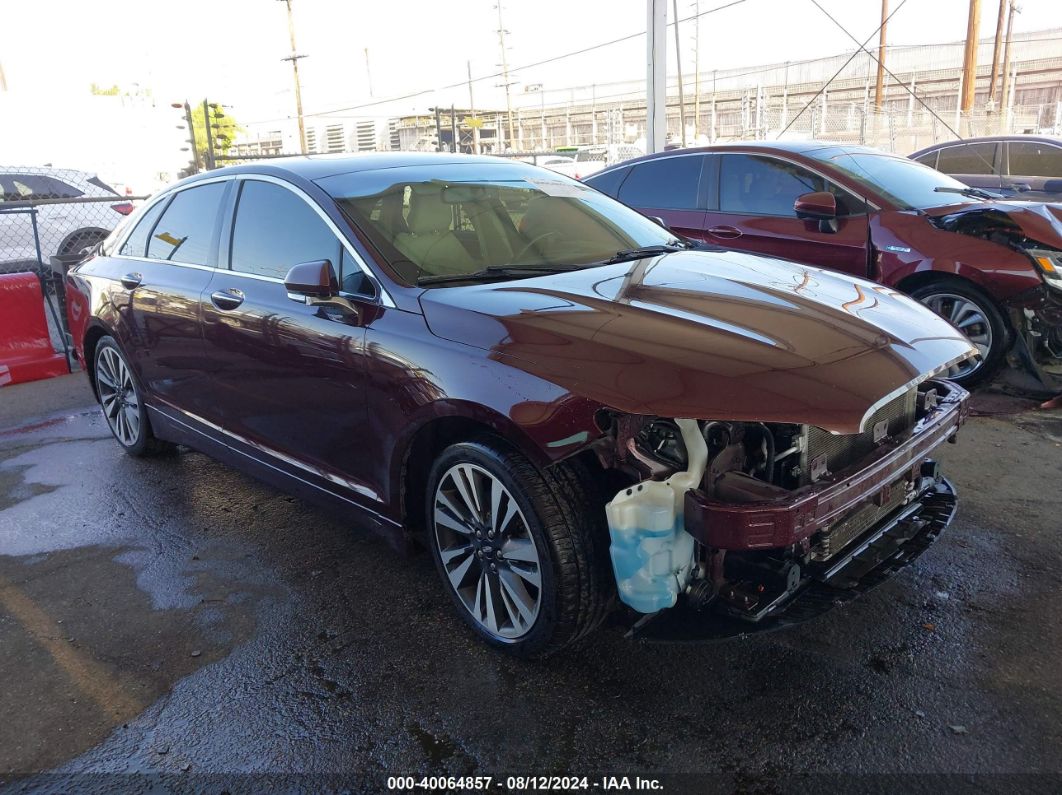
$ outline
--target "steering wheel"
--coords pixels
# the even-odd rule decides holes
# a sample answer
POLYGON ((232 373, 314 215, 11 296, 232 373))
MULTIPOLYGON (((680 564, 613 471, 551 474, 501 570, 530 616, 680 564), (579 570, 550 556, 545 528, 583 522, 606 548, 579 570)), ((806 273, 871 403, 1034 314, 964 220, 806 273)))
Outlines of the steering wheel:
POLYGON ((519 264, 525 254, 540 241, 557 234, 557 230, 552 230, 543 233, 537 236, 527 243, 510 261, 511 264, 519 264))

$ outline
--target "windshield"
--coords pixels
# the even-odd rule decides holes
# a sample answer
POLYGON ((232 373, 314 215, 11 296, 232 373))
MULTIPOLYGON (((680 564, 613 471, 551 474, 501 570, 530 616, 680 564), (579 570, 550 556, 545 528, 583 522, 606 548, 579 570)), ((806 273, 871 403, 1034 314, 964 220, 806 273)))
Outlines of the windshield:
POLYGON ((377 245, 400 280, 410 284, 429 277, 476 274, 493 269, 557 270, 606 261, 621 250, 680 243, 675 236, 649 219, 589 187, 558 174, 520 163, 475 163, 403 167, 338 175, 317 181, 346 214, 377 245))
POLYGON ((908 159, 882 153, 858 152, 846 152, 836 149, 808 153, 824 162, 828 163, 841 172, 904 209, 919 209, 979 201, 976 197, 961 195, 968 186, 938 171, 908 159))

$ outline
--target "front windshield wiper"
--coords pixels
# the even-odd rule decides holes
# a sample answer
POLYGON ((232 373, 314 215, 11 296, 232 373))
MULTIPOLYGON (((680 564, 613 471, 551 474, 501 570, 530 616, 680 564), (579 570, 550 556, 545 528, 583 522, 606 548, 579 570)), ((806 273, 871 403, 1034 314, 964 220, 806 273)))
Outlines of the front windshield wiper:
POLYGON ((605 261, 605 264, 612 264, 675 252, 692 248, 694 244, 688 241, 677 241, 673 243, 652 245, 626 250, 621 250, 605 261))
POLYGON ((422 286, 455 282, 476 281, 481 281, 505 277, 520 278, 533 276, 546 273, 554 273, 574 269, 570 266, 523 266, 491 265, 484 269, 473 272, 461 274, 447 274, 423 276, 417 279, 416 284, 422 286))
POLYGON ((946 186, 935 187, 933 192, 948 193, 954 193, 969 197, 990 200, 1001 198, 1001 196, 973 187, 967 187, 961 188, 946 186))

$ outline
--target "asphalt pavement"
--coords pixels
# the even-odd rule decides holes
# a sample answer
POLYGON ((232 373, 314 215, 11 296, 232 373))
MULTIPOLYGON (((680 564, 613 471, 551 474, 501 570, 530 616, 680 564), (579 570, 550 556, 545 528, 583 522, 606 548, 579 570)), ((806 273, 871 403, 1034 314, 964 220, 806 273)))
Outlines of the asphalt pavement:
POLYGON ((946 791, 954 784, 1059 791, 1062 769, 1062 412, 1038 412, 1032 403, 999 397, 978 401, 982 411, 939 456, 961 499, 957 521, 918 562, 869 595, 811 622, 784 631, 700 645, 655 644, 626 640, 618 628, 605 628, 580 648, 542 662, 520 662, 481 646, 452 612, 427 554, 403 554, 360 527, 356 517, 337 517, 272 489, 193 451, 140 461, 122 454, 95 407, 83 374, 0 389, 0 785, 71 790, 149 789, 162 779, 175 786, 257 789, 277 780, 299 787, 381 791, 393 775, 690 774, 743 791, 773 791, 809 775, 851 774, 903 788, 946 791))

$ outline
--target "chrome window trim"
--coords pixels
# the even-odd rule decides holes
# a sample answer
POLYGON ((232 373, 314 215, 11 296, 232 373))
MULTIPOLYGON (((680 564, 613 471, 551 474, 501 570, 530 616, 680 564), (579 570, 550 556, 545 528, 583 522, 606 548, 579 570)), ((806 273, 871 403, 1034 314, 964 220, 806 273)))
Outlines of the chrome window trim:
POLYGON ((134 230, 139 224, 139 220, 155 205, 183 191, 207 184, 230 181, 234 178, 232 174, 205 179, 177 188, 167 188, 140 208, 138 222, 130 225, 115 242, 115 253, 108 255, 110 258, 157 263, 166 263, 179 267, 188 267, 213 271, 218 269, 211 266, 203 266, 190 263, 183 263, 166 260, 120 254, 120 250, 134 230))
MULTIPOLYGON (((379 303, 388 308, 395 308, 396 304, 376 276, 349 243, 346 237, 315 201, 302 190, 291 183, 270 175, 247 173, 225 175, 199 180, 191 184, 165 190, 145 205, 140 213, 141 217, 157 204, 179 193, 202 185, 230 181, 256 180, 275 184, 292 192, 309 205, 323 220, 339 241, 348 256, 370 280, 378 294, 372 297, 349 293, 355 297, 379 303)), ((216 267, 127 255, 118 253, 138 224, 132 224, 115 243, 115 252, 109 257, 124 260, 154 263, 165 263, 171 266, 209 271, 222 271, 261 281, 283 284, 283 279, 233 270, 227 267, 216 267)))
MULTIPOLYGON (((232 175, 236 181, 261 181, 277 185, 292 192, 310 206, 325 223, 337 238, 348 256, 370 280, 377 292, 376 296, 372 297, 349 294, 375 301, 389 308, 395 308, 395 303, 376 276, 349 243, 345 235, 317 203, 299 187, 282 179, 270 175, 242 174, 232 175)), ((264 276, 228 269, 232 273, 268 281, 283 283, 282 279, 264 276)), ((235 223, 235 212, 233 218, 233 228, 235 223)))

